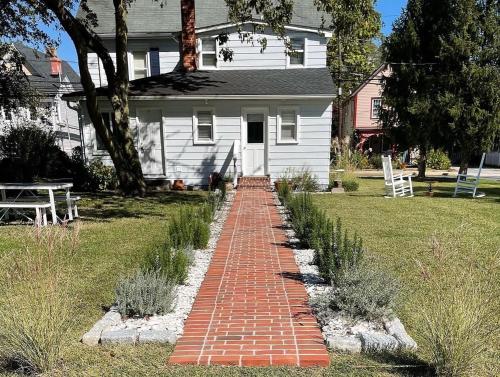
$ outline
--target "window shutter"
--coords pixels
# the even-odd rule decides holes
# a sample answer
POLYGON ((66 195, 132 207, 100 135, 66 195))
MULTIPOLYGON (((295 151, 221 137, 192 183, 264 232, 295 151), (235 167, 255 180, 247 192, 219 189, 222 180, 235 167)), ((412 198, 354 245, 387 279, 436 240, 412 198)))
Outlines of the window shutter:
POLYGON ((150 67, 150 71, 152 76, 160 75, 160 63, 159 52, 159 48, 151 48, 149 52, 150 67))

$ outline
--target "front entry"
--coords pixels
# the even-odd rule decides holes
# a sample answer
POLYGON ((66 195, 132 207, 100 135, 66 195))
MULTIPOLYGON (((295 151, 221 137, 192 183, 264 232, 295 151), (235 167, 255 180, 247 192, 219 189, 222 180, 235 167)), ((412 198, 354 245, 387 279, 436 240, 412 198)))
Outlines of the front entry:
POLYGON ((243 176, 262 176, 266 174, 265 154, 265 150, 267 123, 267 111, 248 109, 243 112, 242 135, 243 133, 243 176))
POLYGON ((162 132, 162 114, 161 110, 145 110, 137 110, 138 132, 138 151, 144 175, 155 176, 161 176, 165 174, 164 167, 162 132))

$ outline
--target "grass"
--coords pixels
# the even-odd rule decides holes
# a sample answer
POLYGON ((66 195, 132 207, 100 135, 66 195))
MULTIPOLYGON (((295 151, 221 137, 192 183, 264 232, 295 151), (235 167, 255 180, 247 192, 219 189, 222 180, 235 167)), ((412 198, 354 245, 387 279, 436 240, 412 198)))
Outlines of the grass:
MULTIPOLYGON (((80 337, 102 316, 107 307, 113 303, 115 285, 121 275, 132 272, 141 264, 146 253, 165 238, 169 218, 177 214, 179 204, 198 204, 202 202, 204 193, 162 193, 142 200, 101 195, 82 200, 80 212, 82 216, 80 240, 77 250, 69 262, 72 270, 78 271, 69 285, 75 300, 77 320, 64 345, 62 363, 51 375, 62 376, 220 376, 224 377, 235 376, 386 376, 419 375, 424 372, 418 359, 388 356, 369 356, 332 354, 332 366, 328 369, 268 368, 172 367, 165 364, 172 350, 171 346, 142 346, 88 347, 79 342, 80 337)), ((417 197, 413 199, 391 200, 382 198, 381 182, 377 180, 361 180, 360 191, 344 195, 317 195, 314 200, 333 217, 342 216, 345 225, 363 235, 369 251, 403 279, 408 294, 419 289, 414 258, 424 255, 428 238, 437 228, 446 231, 455 228, 465 221, 469 222, 472 233, 483 244, 482 253, 493 253, 500 243, 500 213, 498 209, 500 193, 498 186, 486 186, 489 195, 481 200, 447 198, 452 185, 436 184, 437 198, 419 197, 425 185, 418 184, 417 197)), ((22 253, 28 229, 26 226, 0 226, 0 257, 12 251, 22 253)), ((411 334, 413 326, 411 309, 403 305, 398 309, 411 334)), ((5 278, 6 266, 0 264, 0 279, 5 278)))
MULTIPOLYGON (((383 197, 383 180, 372 178, 361 179, 359 192, 339 195, 316 195, 314 201, 320 208, 324 209, 331 218, 341 218, 345 227, 352 233, 356 232, 363 237, 364 245, 368 250, 368 256, 374 258, 375 262, 387 269, 401 281, 403 291, 396 311, 412 336, 419 342, 417 305, 426 301, 427 292, 417 262, 432 263, 431 238, 446 239, 459 231, 462 247, 449 265, 449 269, 456 269, 457 275, 467 267, 472 268, 480 279, 484 265, 498 264, 498 253, 500 249, 500 184, 493 182, 482 182, 479 190, 486 193, 486 197, 478 199, 468 197, 452 198, 454 182, 439 182, 433 185, 434 197, 426 197, 427 183, 415 182, 415 198, 387 199, 383 197)), ((498 362, 493 358, 487 361, 486 369, 498 371, 498 362)), ((499 279, 493 288, 498 289, 499 279)), ((418 354, 426 361, 424 354, 418 354)))

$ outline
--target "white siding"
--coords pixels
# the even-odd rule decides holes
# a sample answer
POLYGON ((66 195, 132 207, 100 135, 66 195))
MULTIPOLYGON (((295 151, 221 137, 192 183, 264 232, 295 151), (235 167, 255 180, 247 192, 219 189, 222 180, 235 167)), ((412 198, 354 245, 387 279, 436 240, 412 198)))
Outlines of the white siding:
MULTIPOLYGON (((279 178, 287 168, 301 169, 308 168, 315 174, 323 186, 328 185, 329 177, 331 113, 331 102, 327 100, 305 100, 300 102, 268 101, 248 101, 238 100, 230 101, 214 100, 207 103, 203 101, 132 101, 131 106, 131 116, 134 117, 136 108, 144 107, 161 109, 163 113, 163 123, 167 179, 183 179, 187 184, 206 185, 209 173, 216 171, 233 173, 232 147, 235 140, 240 140, 241 122, 241 110, 245 107, 265 107, 269 108, 268 131, 268 172, 273 180, 279 178), (207 105, 216 109, 216 145, 193 145, 192 113, 194 107, 207 105), (298 145, 277 144, 276 135, 276 119, 278 107, 283 105, 300 107, 301 123, 298 145)), ((93 153, 94 133, 87 116, 84 129, 86 153, 89 158, 100 158, 107 163, 111 163, 109 157, 93 153)), ((130 122, 135 127, 134 119, 130 122)))

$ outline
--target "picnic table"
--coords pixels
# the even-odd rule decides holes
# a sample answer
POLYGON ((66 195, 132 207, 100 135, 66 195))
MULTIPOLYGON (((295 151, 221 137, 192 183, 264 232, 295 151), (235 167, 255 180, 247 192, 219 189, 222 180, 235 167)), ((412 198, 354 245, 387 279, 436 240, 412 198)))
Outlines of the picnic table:
POLYGON ((56 201, 65 201, 67 206, 69 220, 73 220, 73 208, 76 218, 78 215, 76 203, 80 198, 71 196, 70 190, 73 186, 73 183, 50 182, 45 183, 0 183, 0 192, 1 196, 0 207, 0 213, 3 213, 0 220, 4 217, 8 218, 8 211, 12 210, 18 213, 17 209, 23 209, 34 208, 37 212, 38 221, 40 221, 40 216, 39 209, 43 210, 44 222, 46 226, 46 219, 45 208, 49 208, 51 212, 53 224, 58 224, 58 218, 56 212, 56 201), (54 192, 60 190, 65 190, 65 196, 56 196, 54 192), (16 196, 8 198, 7 191, 13 191, 17 192, 16 196), (40 195, 37 191, 48 191, 48 198, 40 195))

